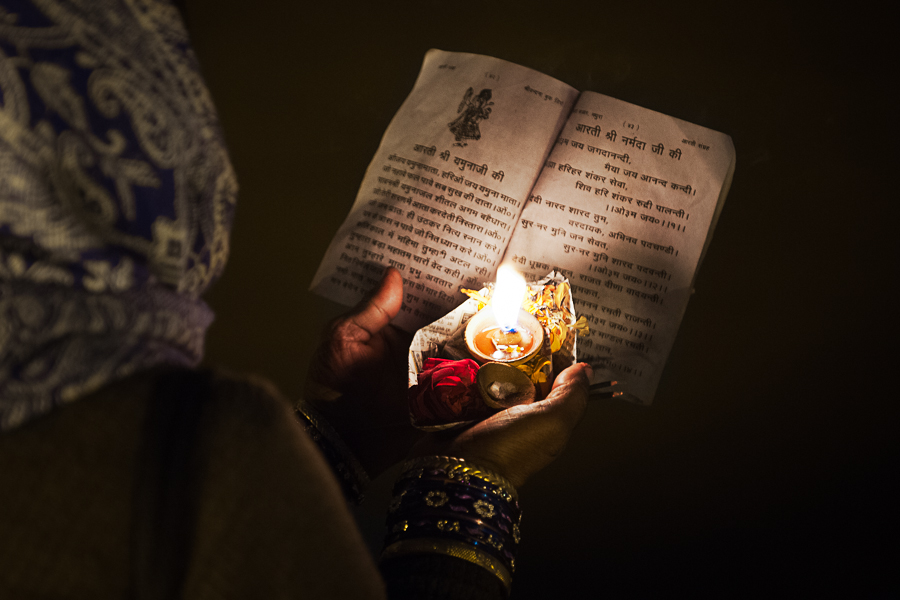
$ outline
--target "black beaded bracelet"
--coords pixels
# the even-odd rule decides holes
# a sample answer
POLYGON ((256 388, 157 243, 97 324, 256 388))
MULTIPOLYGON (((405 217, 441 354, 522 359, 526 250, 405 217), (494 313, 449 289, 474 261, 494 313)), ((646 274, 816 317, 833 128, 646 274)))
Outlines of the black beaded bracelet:
POLYGON ((369 479, 364 469, 334 429, 313 409, 307 405, 301 404, 295 407, 295 412, 301 424, 306 432, 321 451, 326 460, 332 468, 348 501, 358 504, 362 501, 364 488, 369 484, 369 479))

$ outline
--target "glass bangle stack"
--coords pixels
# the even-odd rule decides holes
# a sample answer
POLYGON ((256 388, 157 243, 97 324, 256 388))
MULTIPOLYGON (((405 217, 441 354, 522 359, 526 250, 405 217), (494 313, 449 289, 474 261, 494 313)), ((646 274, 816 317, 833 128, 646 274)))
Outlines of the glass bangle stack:
POLYGON ((417 458, 407 462, 395 485, 387 523, 388 530, 382 560, 408 554, 437 553, 448 555, 479 565, 498 577, 508 592, 515 568, 515 556, 520 537, 521 512, 515 488, 502 476, 457 458, 433 456, 417 458))

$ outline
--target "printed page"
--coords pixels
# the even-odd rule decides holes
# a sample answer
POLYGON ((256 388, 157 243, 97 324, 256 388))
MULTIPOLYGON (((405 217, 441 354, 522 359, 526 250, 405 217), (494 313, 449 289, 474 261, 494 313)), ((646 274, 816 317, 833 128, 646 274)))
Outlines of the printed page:
POLYGON ((390 124, 365 175, 353 208, 332 242, 310 287, 314 292, 350 306, 376 285, 385 267, 394 265, 404 276, 405 301, 395 324, 411 332, 442 316, 466 299, 458 290, 492 280, 527 197, 578 95, 575 89, 546 75, 505 61, 483 56, 430 50, 413 89, 390 124))
POLYGON ((577 314, 587 317, 592 334, 578 340, 578 360, 592 364, 595 382, 618 379, 629 400, 650 405, 689 298, 694 278, 731 179, 736 155, 729 136, 595 93, 584 92, 565 125, 526 206, 504 258, 535 278, 555 268, 567 276, 572 286, 577 314))

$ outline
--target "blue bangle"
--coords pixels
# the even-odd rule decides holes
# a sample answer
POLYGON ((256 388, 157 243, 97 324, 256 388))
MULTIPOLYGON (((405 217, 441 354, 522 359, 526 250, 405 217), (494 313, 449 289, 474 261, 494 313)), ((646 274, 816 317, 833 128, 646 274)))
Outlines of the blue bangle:
POLYGON ((433 456, 415 459, 407 462, 394 487, 394 495, 387 518, 387 531, 382 561, 406 554, 439 553, 463 559, 483 567, 498 577, 508 591, 515 568, 515 558, 520 538, 521 513, 515 488, 502 476, 458 458, 433 456))

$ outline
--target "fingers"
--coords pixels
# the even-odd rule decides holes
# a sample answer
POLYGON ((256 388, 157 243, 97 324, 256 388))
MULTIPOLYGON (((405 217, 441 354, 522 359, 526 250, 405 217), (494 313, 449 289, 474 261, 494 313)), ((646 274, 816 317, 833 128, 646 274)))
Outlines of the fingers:
POLYGON ((549 464, 561 454, 574 428, 584 412, 588 395, 590 368, 584 363, 571 366, 559 374, 548 397, 544 400, 525 405, 518 405, 500 412, 461 431, 455 430, 430 434, 415 449, 415 455, 444 454, 467 459, 503 474, 517 487, 522 485, 529 477, 549 464))
POLYGON ((348 321, 370 334, 373 335, 388 325, 393 318, 399 313, 403 299, 403 278, 397 269, 389 267, 385 272, 380 284, 371 295, 363 299, 353 312, 348 317, 348 321))
POLYGON ((563 444, 580 419, 585 409, 588 396, 588 373, 589 367, 585 364, 576 364, 563 371, 557 378, 549 395, 543 400, 529 404, 514 406, 495 415, 473 428, 472 434, 478 433, 491 435, 502 432, 512 435, 521 441, 530 437, 539 438, 548 443, 552 440, 563 444))
POLYGON ((517 486, 525 482, 530 476, 555 460, 563 451, 571 434, 584 412, 588 397, 589 367, 583 363, 568 368, 559 374, 550 393, 546 399, 526 405, 518 405, 497 414, 472 428, 469 443, 473 462, 484 460, 494 465, 517 486))
POLYGON ((582 381, 585 386, 589 386, 591 379, 593 375, 593 371, 589 364, 585 363, 578 363, 562 371, 556 378, 553 384, 553 388, 566 384, 574 380, 582 381))
POLYGON ((551 392, 544 400, 528 405, 517 407, 524 413, 532 412, 539 415, 539 418, 557 421, 566 430, 571 431, 579 421, 585 409, 589 392, 589 383, 592 372, 590 366, 585 363, 579 363, 562 371, 555 379, 551 392))

